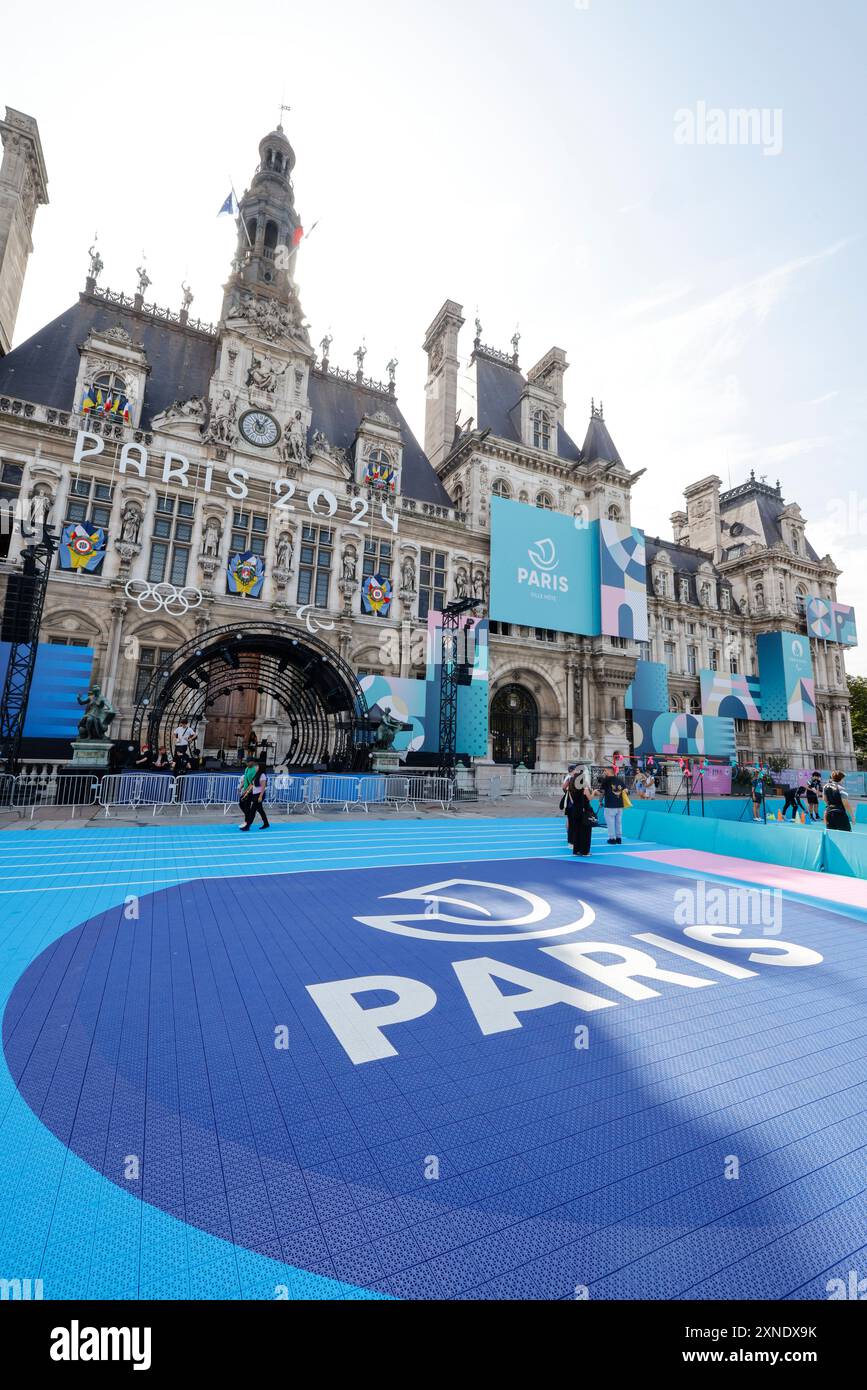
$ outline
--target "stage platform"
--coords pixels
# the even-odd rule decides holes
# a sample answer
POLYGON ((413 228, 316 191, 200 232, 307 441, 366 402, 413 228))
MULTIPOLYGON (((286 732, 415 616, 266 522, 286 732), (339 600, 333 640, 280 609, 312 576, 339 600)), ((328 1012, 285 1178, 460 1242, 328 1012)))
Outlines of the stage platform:
POLYGON ((0 1277, 42 1281, 43 1298, 827 1299, 829 1281, 867 1270, 867 885, 861 880, 709 852, 683 838, 608 845, 598 829, 589 861, 570 856, 560 817, 377 819, 336 822, 299 818, 242 836, 234 823, 11 829, 0 837, 0 962, 4 1060, 0 1077, 0 1277))

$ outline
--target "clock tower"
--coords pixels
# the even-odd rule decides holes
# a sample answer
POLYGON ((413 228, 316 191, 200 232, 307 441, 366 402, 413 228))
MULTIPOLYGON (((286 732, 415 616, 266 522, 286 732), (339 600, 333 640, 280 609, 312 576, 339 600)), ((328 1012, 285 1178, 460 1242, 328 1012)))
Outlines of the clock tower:
POLYGON ((309 371, 315 359, 293 275, 301 223, 295 208, 291 176, 296 156, 281 125, 260 140, 258 167, 239 204, 238 241, 230 277, 225 286, 217 368, 211 383, 207 438, 220 449, 229 446, 297 468, 305 463, 311 410, 308 395, 309 371))

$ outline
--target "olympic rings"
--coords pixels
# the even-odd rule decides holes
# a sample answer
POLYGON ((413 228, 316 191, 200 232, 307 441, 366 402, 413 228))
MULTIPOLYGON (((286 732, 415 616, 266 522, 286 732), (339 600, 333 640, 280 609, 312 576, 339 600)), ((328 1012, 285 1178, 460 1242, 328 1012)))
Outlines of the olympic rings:
POLYGON ((189 586, 181 588, 169 583, 154 584, 143 580, 129 580, 124 591, 128 598, 136 602, 141 611, 152 614, 162 611, 171 616, 182 616, 202 603, 203 596, 200 589, 189 586))

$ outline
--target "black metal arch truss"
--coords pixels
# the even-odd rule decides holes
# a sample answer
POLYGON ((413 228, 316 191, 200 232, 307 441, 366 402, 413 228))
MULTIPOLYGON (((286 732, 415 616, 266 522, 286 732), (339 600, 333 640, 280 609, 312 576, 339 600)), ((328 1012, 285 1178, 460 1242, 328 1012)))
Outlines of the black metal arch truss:
POLYGON ((351 769, 365 766, 369 741, 367 700, 351 667, 321 639, 301 628, 279 623, 256 621, 212 629, 183 644, 155 671, 136 708, 132 730, 133 740, 155 747, 168 746, 172 729, 178 724, 204 718, 216 700, 230 692, 253 689, 276 700, 286 716, 286 745, 277 751, 293 767, 331 766, 351 769))

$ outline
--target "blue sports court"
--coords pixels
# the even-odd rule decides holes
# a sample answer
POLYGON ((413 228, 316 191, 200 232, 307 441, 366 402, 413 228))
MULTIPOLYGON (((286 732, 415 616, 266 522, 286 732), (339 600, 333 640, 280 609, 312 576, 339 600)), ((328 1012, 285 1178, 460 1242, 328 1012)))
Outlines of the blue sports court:
POLYGON ((590 861, 571 858, 560 818, 367 819, 350 823, 292 822, 240 837, 233 824, 10 830, 0 838, 4 1063, 0 1077, 0 1274, 41 1280, 47 1298, 827 1299, 827 1282, 867 1265, 864 1222, 867 1144, 867 911, 858 881, 788 868, 782 890, 771 866, 753 863, 743 924, 730 925, 745 871, 724 857, 632 838, 613 848, 597 830, 590 861))

